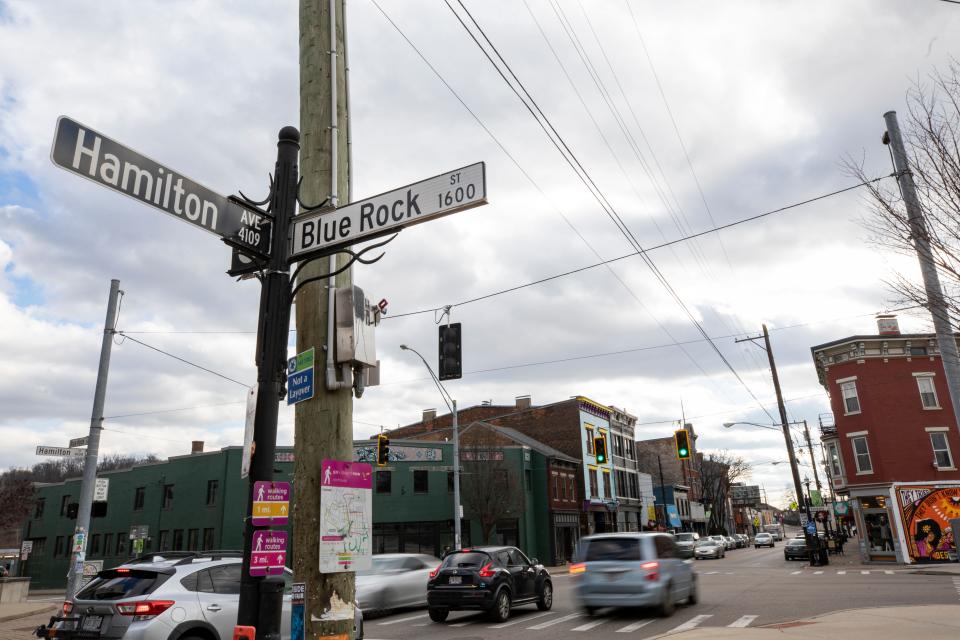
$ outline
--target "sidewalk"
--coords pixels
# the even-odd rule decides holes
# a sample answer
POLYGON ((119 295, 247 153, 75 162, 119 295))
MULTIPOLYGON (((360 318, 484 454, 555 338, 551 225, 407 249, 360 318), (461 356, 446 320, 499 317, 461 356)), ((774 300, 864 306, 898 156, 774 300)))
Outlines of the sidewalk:
POLYGON ((844 547, 845 555, 828 555, 829 563, 828 567, 812 567, 805 561, 796 562, 798 568, 804 569, 829 570, 833 569, 848 570, 892 570, 901 572, 925 575, 960 575, 960 563, 903 564, 894 562, 886 563, 881 562, 865 563, 861 561, 856 542, 857 538, 852 538, 844 547))
MULTIPOLYGON (((835 640, 840 637, 846 640, 866 639, 873 640, 901 640, 905 638, 918 637, 927 640, 949 639, 954 640, 960 636, 960 605, 930 605, 846 610, 792 622, 764 627, 732 628, 701 628, 668 635, 672 639, 689 640, 703 638, 744 638, 760 640, 779 638, 802 638, 806 640, 835 640)), ((668 634, 655 636, 660 639, 668 634)))
POLYGON ((59 609, 59 605, 49 602, 23 602, 21 603, 0 603, 0 623, 15 620, 48 612, 51 614, 59 609))

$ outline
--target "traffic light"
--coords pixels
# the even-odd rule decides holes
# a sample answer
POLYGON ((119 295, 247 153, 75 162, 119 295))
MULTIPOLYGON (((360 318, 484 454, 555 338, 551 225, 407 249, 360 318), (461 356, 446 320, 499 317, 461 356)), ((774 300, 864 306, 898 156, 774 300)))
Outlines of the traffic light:
POLYGON ((461 323, 439 325, 439 380, 458 379, 462 377, 461 344, 461 323))
POLYGON ((684 429, 676 430, 675 432, 676 455, 679 460, 690 459, 689 433, 684 429))
POLYGON ((377 466, 386 466, 388 462, 389 446, 390 439, 384 434, 379 434, 377 437, 377 451, 376 458, 377 466))
POLYGON ((594 438, 594 448, 596 461, 598 464, 607 462, 606 439, 603 435, 594 438))

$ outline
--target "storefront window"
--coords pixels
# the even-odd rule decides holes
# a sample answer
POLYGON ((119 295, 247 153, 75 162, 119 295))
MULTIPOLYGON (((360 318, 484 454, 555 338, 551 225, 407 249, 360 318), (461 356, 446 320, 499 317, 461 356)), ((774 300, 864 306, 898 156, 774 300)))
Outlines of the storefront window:
POLYGON ((868 512, 863 514, 866 527, 865 536, 868 547, 871 552, 894 552, 892 532, 888 515, 885 513, 876 513, 868 512))

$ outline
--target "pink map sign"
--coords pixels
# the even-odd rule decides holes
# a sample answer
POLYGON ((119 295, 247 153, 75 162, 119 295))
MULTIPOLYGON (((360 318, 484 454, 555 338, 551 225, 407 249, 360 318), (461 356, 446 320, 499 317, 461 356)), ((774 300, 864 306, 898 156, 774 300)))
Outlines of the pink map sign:
POLYGON ((286 531, 256 530, 253 535, 249 574, 253 576, 282 575, 286 563, 287 541, 288 535, 286 531))
POLYGON ((355 571, 370 568, 372 552, 372 488, 373 470, 370 464, 328 459, 321 462, 320 567, 321 572, 355 571))

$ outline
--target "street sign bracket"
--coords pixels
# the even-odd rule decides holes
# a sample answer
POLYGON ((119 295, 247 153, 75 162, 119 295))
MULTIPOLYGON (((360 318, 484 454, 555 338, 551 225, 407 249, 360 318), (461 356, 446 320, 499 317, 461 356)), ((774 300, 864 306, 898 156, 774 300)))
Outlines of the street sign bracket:
POLYGON ((325 247, 318 255, 308 256, 301 260, 291 276, 291 282, 295 282, 300 272, 306 265, 315 260, 341 253, 348 254, 351 258, 347 264, 332 272, 312 277, 299 282, 292 290, 289 298, 292 303, 296 294, 304 285, 333 277, 347 270, 356 262, 367 265, 374 264, 385 256, 385 251, 374 258, 365 258, 364 254, 388 244, 394 240, 400 232, 395 229, 391 237, 381 242, 370 245, 357 252, 345 247, 338 248, 332 247, 325 247))

